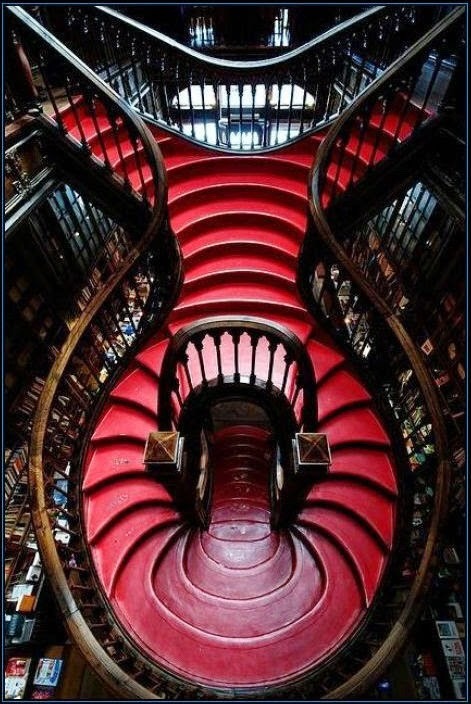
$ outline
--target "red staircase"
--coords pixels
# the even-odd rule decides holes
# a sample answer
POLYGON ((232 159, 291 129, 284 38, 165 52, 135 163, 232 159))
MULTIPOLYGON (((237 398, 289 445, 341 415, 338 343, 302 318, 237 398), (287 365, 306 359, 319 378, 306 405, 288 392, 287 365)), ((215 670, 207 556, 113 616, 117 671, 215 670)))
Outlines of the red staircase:
POLYGON ((175 675, 215 688, 261 688, 285 683, 305 673, 334 653, 359 626, 379 587, 393 544, 396 514, 397 482, 390 440, 374 409, 369 395, 331 339, 307 313, 295 285, 297 253, 307 228, 307 176, 321 137, 317 135, 266 155, 224 155, 154 129, 168 169, 170 224, 182 247, 185 279, 181 297, 165 328, 149 340, 114 388, 94 430, 83 470, 83 524, 99 579, 116 616, 133 640, 158 664, 175 675), (265 430, 237 425, 218 432, 212 454, 215 481, 211 523, 206 533, 184 523, 166 490, 146 473, 142 460, 146 435, 157 428, 157 402, 161 364, 170 339, 183 326, 211 316, 256 316, 283 325, 301 338, 311 358, 317 381, 319 420, 317 431, 328 433, 333 463, 327 476, 314 485, 295 523, 287 530, 271 531, 269 518, 268 485, 271 446, 265 430))

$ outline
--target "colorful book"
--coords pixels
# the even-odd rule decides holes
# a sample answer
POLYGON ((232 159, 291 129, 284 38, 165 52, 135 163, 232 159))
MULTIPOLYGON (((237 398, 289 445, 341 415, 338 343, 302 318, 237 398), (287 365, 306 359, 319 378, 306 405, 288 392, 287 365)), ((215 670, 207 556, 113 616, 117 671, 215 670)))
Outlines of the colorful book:
POLYGON ((4 684, 5 698, 6 700, 15 699, 22 699, 24 696, 28 679, 28 676, 31 664, 31 658, 17 657, 7 659, 5 670, 5 680, 4 684))
POLYGON ((34 677, 33 684, 43 687, 54 687, 58 684, 63 662, 61 659, 49 658, 41 658, 38 663, 34 677))

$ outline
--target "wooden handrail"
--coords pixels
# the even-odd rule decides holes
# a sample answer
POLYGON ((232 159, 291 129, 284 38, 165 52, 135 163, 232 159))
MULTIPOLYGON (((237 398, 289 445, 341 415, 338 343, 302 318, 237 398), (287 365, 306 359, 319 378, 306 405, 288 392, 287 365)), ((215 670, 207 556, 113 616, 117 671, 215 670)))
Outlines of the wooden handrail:
POLYGON ((195 50, 152 28, 138 21, 133 19, 110 7, 97 5, 97 9, 155 40, 165 46, 178 51, 187 56, 196 62, 219 69, 226 68, 230 70, 241 69, 248 72, 258 69, 267 69, 283 65, 291 60, 299 57, 320 46, 332 38, 341 39, 341 36, 359 28, 373 18, 380 16, 387 11, 387 6, 381 5, 375 6, 335 26, 308 42, 279 56, 253 61, 247 61, 229 60, 210 56, 195 50))
MULTIPOLYGON (((85 10, 72 7, 66 11, 67 30, 59 26, 76 52, 87 59, 148 121, 173 133, 181 133, 190 141, 226 151, 270 151, 281 143, 294 142, 304 135, 324 129, 360 91, 365 82, 369 84, 407 46, 418 38, 421 22, 413 23, 418 11, 413 6, 375 6, 344 22, 294 50, 273 58, 257 61, 228 61, 199 53, 108 7, 95 6, 85 10), (82 27, 95 38, 99 45, 92 51, 81 39, 82 27)), ((420 14, 427 27, 436 15, 435 9, 420 14)), ((44 14, 44 21, 54 25, 54 15, 52 11, 44 14)))

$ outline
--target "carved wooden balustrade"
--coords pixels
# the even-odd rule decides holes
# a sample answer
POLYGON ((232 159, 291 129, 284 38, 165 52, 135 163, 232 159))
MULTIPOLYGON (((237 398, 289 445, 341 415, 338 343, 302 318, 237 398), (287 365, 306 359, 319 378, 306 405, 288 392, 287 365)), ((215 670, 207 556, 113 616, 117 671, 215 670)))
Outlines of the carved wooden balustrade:
POLYGON ((345 21, 300 47, 278 57, 255 61, 233 61, 204 55, 106 6, 58 8, 42 11, 42 21, 56 33, 132 106, 148 119, 199 142, 229 150, 260 150, 286 143, 324 126, 339 115, 352 100, 393 61, 399 57, 437 18, 436 8, 426 10, 410 6, 377 6, 345 21))

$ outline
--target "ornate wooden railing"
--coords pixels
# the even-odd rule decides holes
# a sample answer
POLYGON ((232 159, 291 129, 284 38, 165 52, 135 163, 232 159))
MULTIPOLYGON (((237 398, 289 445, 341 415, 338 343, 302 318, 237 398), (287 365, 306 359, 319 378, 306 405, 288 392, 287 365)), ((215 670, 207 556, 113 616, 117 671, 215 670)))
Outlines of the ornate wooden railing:
POLYGON ((316 425, 317 413, 314 375, 311 362, 299 340, 288 330, 260 319, 249 317, 240 318, 226 317, 222 319, 206 319, 197 324, 181 329, 173 339, 166 353, 162 369, 159 392, 159 428, 164 429, 179 427, 182 415, 191 395, 235 384, 259 389, 284 398, 291 409, 297 428, 310 432, 316 425))
POLYGON ((138 212, 136 205, 141 204, 141 218, 149 220, 153 204, 161 206, 165 203, 166 181, 163 164, 153 138, 134 110, 123 100, 86 65, 44 27, 19 6, 9 6, 9 30, 15 34, 15 45, 21 47, 22 67, 22 85, 26 84, 21 97, 22 101, 36 102, 36 108, 33 113, 56 139, 62 139, 62 148, 67 148, 70 156, 87 157, 90 169, 123 188, 123 197, 131 208, 138 212), (138 178, 136 185, 131 184, 129 177, 130 171, 136 171, 138 178), (92 140, 98 139, 100 150, 92 152, 92 140), (152 179, 145 178, 145 171, 151 171, 152 179))
MULTIPOLYGON (((192 455, 199 457, 202 450, 199 440, 201 433, 211 429, 210 416, 211 405, 221 400, 233 398, 251 400, 265 410, 277 442, 277 462, 269 471, 272 527, 277 528, 299 509, 300 481, 295 479, 292 442, 296 432, 314 432, 317 421, 317 401, 314 372, 311 361, 299 339, 290 331, 278 325, 253 317, 208 318, 196 324, 181 329, 172 340, 165 355, 160 376, 158 407, 158 424, 161 431, 178 429, 193 449, 192 455), (283 476, 282 488, 275 489, 281 472, 283 476)), ((210 510, 209 490, 203 497, 198 494, 200 472, 199 465, 188 474, 193 477, 193 487, 180 487, 182 504, 189 503, 190 517, 207 526, 210 510)), ((211 476, 211 468, 204 467, 204 471, 211 476)), ((205 486, 210 487, 210 482, 206 481, 205 486)))
POLYGON ((364 369, 365 374, 399 423, 409 466, 403 481, 417 508, 403 524, 398 548, 381 600, 380 610, 371 612, 368 626, 374 633, 365 651, 365 639, 357 639, 362 656, 355 652, 355 643, 351 647, 352 660, 358 657, 357 671, 343 682, 333 680, 327 698, 355 696, 373 684, 381 672, 404 645, 421 610, 433 573, 437 543, 446 512, 450 477, 450 464, 446 431, 436 389, 421 353, 403 322, 399 311, 394 309, 344 250, 342 241, 348 226, 347 209, 379 174, 385 175, 385 165, 404 148, 409 148, 421 125, 432 117, 442 101, 431 102, 442 62, 459 46, 464 10, 460 8, 453 11, 393 65, 346 110, 328 134, 322 145, 311 175, 311 197, 312 229, 306 238, 300 260, 299 282, 310 309, 322 317, 336 338, 364 369), (433 56, 430 78, 424 79, 425 69, 433 56), (349 180, 341 180, 347 162, 349 180), (378 128, 372 141, 372 126, 378 128), (423 87, 418 100, 418 83, 423 87))
POLYGON ((265 149, 290 141, 321 127, 333 119, 374 79, 430 26, 437 13, 433 7, 428 13, 411 6, 374 7, 344 22, 301 47, 279 57, 257 61, 230 61, 203 55, 105 6, 79 6, 58 8, 43 13, 43 21, 50 24, 55 32, 130 104, 148 119, 197 141, 230 150, 265 149))

